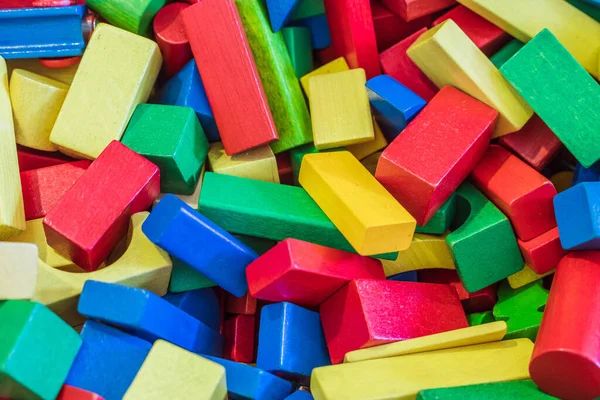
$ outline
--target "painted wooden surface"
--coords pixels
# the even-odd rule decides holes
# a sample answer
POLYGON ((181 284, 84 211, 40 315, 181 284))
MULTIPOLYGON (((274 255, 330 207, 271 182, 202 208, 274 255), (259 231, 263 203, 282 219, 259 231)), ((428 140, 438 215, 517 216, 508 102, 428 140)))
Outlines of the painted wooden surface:
POLYGON ((422 28, 430 25, 432 21, 432 16, 428 15, 409 22, 405 21, 399 16, 395 14, 377 1, 371 1, 371 8, 378 49, 380 53, 386 50, 415 32, 422 28))
POLYGON ((152 21, 157 12, 165 5, 166 0, 88 0, 87 5, 93 10, 99 14, 111 24, 131 32, 144 36, 150 35, 152 21))
POLYGON ((324 63, 330 61, 335 57, 332 53, 332 43, 331 34, 326 14, 319 14, 309 17, 296 20, 291 22, 291 26, 301 27, 309 29, 311 36, 311 42, 314 50, 321 50, 328 53, 330 55, 320 61, 324 63))
POLYGON ((37 265, 38 251, 36 246, 28 243, 0 242, 0 259, 2 259, 0 266, 0 300, 22 299, 27 301, 34 296, 37 274, 37 265))
POLYGON ((445 233, 448 231, 456 213, 456 198, 453 194, 436 212, 426 225, 417 225, 416 232, 429 234, 440 235, 445 233))
POLYGON ((310 99, 310 90, 309 81, 312 77, 334 73, 348 71, 349 67, 344 57, 340 57, 324 65, 301 77, 300 80, 303 89, 308 99, 310 99))
POLYGON ((551 400, 556 398, 543 392, 530 380, 517 380, 517 381, 494 383, 487 383, 475 385, 460 386, 451 388, 445 388, 431 389, 420 391, 417 396, 417 400, 435 400, 439 399, 452 400, 477 400, 483 398, 492 398, 498 400, 509 400, 517 398, 524 399, 551 400))
POLYGON ((224 346, 223 353, 223 357, 233 361, 247 363, 253 363, 255 360, 256 336, 255 335, 256 319, 254 315, 237 315, 225 320, 223 324, 224 346))
POLYGON ((557 195, 554 199, 554 207, 561 245, 566 250, 575 250, 598 249, 600 246, 600 230, 596 224, 599 210, 597 204, 600 191, 600 182, 583 182, 557 195))
POLYGON ((543 274, 538 274, 533 271, 526 263, 524 267, 521 271, 516 273, 509 276, 507 280, 511 288, 517 289, 554 273, 555 269, 549 271, 543 274))
POLYGON ((208 154, 208 158, 209 170, 216 173, 276 183, 280 183, 276 159, 270 146, 266 145, 231 156, 227 155, 221 141, 211 144, 208 154))
POLYGON ((417 18, 435 13, 456 4, 454 0, 382 0, 382 2, 385 6, 398 15, 405 21, 411 21, 417 18))
POLYGON ((63 385, 63 386, 56 400, 105 400, 104 398, 92 392, 81 389, 68 385, 63 385))
POLYGON ((153 29, 156 41, 161 51, 163 58, 163 69, 166 76, 171 77, 181 70, 193 57, 189 43, 184 30, 181 12, 189 6, 189 4, 177 2, 163 7, 156 13, 153 22, 153 29))
POLYGON ((309 73, 313 70, 313 66, 312 43, 310 30, 308 28, 300 27, 287 27, 282 29, 282 32, 285 42, 295 74, 298 79, 309 73))
MULTIPOLYGON (((202 164, 202 166, 197 181, 195 188, 193 193, 188 195, 176 194, 174 195, 192 208, 197 208, 198 202, 199 201, 202 184, 202 182, 206 167, 206 162, 202 164)), ((170 193, 160 193, 155 199, 152 206, 156 206, 163 197, 170 193)))
POLYGON ((34 150, 17 145, 17 154, 19 169, 22 172, 70 162, 75 161, 75 160, 58 152, 46 152, 34 150))
POLYGON ((519 51, 524 45, 524 43, 516 39, 513 39, 507 44, 490 57, 490 61, 498 68, 499 68, 507 61, 519 51))
POLYGON ((201 289, 193 290, 182 293, 169 293, 162 298, 205 324, 217 332, 220 328, 222 320, 222 313, 217 294, 212 288, 201 289))
POLYGON ((266 3, 271 27, 273 32, 277 32, 283 28, 291 19, 302 2, 302 0, 267 0, 266 3))
POLYGON ((43 218, 36 219, 27 221, 25 231, 19 235, 11 237, 8 241, 15 242, 36 244, 38 251, 38 258, 44 263, 53 268, 60 268, 72 265, 72 261, 65 258, 56 253, 53 248, 47 244, 43 224, 43 218))
POLYGON ((435 268, 452 269, 456 268, 451 251, 446 241, 446 235, 441 236, 416 233, 409 248, 398 253, 398 257, 394 260, 381 260, 386 276, 390 276, 405 272, 418 270, 435 268))
POLYGON ((238 298, 229 294, 225 294, 225 312, 229 314, 238 315, 255 315, 257 310, 257 299, 248 293, 240 298, 238 298))
POLYGON ((7 60, 7 64, 9 75, 9 79, 14 69, 21 69, 56 80, 65 84, 70 85, 78 68, 79 63, 63 68, 49 68, 41 64, 40 59, 14 59, 10 60, 7 60))
POLYGON ((375 118, 373 118, 374 139, 371 141, 359 143, 352 145, 345 146, 345 149, 354 155, 358 160, 362 160, 377 152, 378 152, 388 146, 388 142, 375 118))
POLYGON ((518 243, 525 262, 536 274, 544 274, 556 268, 559 262, 567 253, 562 247, 560 241, 558 228, 556 227, 528 241, 518 240, 518 243))

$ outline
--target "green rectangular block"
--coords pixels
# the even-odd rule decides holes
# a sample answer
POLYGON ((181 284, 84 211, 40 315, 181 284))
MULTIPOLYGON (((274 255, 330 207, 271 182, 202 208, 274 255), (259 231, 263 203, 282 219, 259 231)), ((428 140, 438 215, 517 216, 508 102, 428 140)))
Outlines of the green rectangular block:
POLYGON ((508 382, 492 383, 464 386, 445 388, 422 390, 417 396, 417 400, 480 400, 484 399, 489 400, 548 400, 556 398, 543 392, 530 380, 522 380, 508 382))
POLYGON ((500 68, 503 64, 516 54, 525 44, 516 39, 513 39, 492 56, 491 55, 490 60, 496 68, 500 68))
POLYGON ((318 15, 325 14, 324 0, 301 0, 301 1, 297 8, 294 12, 291 19, 294 21, 311 17, 318 15))
POLYGON ((440 235, 445 233, 449 229, 456 212, 456 198, 454 193, 436 212, 426 225, 422 226, 417 225, 416 229, 416 233, 435 234, 440 235))
POLYGON ((204 288, 217 286, 215 283, 180 260, 173 258, 172 257, 173 265, 170 282, 169 283, 169 292, 176 293, 199 289, 204 288))
POLYGON ((591 5, 587 3, 583 0, 565 0, 569 3, 578 9, 594 19, 599 22, 600 22, 600 8, 591 5))
POLYGON ((148 36, 151 31, 151 25, 154 17, 159 10, 166 5, 166 0, 87 0, 87 6, 91 9, 99 14, 111 24, 131 32, 144 36, 148 36))
POLYGON ((311 33, 309 29, 304 27, 286 27, 281 30, 283 35, 295 74, 298 79, 309 73, 313 70, 313 59, 312 50, 311 33))

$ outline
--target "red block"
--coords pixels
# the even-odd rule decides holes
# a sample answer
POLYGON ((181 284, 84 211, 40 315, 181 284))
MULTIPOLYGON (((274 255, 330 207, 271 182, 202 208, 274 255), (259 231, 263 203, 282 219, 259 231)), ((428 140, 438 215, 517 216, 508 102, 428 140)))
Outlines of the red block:
POLYGON ((505 149, 498 145, 491 145, 481 160, 473 170, 471 175, 473 183, 509 218, 517 235, 521 240, 528 241, 557 226, 554 214, 553 198, 557 193, 552 183, 545 177, 505 149))
POLYGON ((404 21, 411 21, 424 16, 429 15, 457 4, 455 0, 382 0, 383 4, 389 9, 401 17, 404 21))
POLYGON ((458 187, 479 161, 488 147, 498 114, 495 110, 452 87, 444 87, 391 144, 384 151, 379 160, 375 176, 398 201, 407 209, 420 225, 425 225, 429 220, 458 187))
POLYGON ((332 41, 332 58, 344 57, 351 68, 363 68, 368 79, 381 74, 377 44, 369 0, 324 0, 325 8, 332 41))
POLYGON ((420 29, 429 26, 432 21, 431 16, 426 16, 410 22, 406 22, 379 3, 378 0, 371 0, 371 8, 378 49, 379 52, 384 51, 408 36, 420 29))
POLYGON ((117 141, 112 141, 81 177, 66 193, 44 219, 44 227, 48 244, 59 253, 87 271, 95 271, 127 233, 131 215, 148 209, 160 191, 160 175, 158 167, 117 141))
POLYGON ((438 88, 417 66, 406 54, 407 49, 420 37, 420 35, 427 31, 427 28, 422 28, 390 48, 384 51, 380 55, 380 59, 381 67, 384 73, 391 76, 425 100, 429 102, 438 92, 438 88))
POLYGON ((510 150, 538 171, 542 170, 562 148, 562 143, 544 122, 535 114, 520 131, 507 135, 503 136, 498 139, 498 143, 510 150))
POLYGON ((350 281, 358 279, 380 279, 385 280, 385 275, 380 261, 370 258, 294 239, 287 239, 280 242, 249 265, 246 270, 249 289, 250 293, 256 298, 275 302, 289 302, 309 308, 318 306, 350 281))
POLYGON ((92 162, 83 159, 82 161, 68 163, 27 171, 20 174, 26 220, 42 218, 54 207, 63 196, 84 173, 92 162))
POLYGON ((247 292, 243 297, 239 298, 225 292, 225 312, 229 314, 242 315, 255 315, 257 308, 257 299, 253 297, 247 292))
POLYGON ((233 0, 204 0, 182 11, 183 21, 187 37, 190 43, 226 152, 231 155, 246 151, 255 147, 267 144, 279 138, 257 68, 237 9, 233 0))
POLYGON ((156 14, 153 23, 156 41, 162 53, 164 62, 163 67, 167 78, 172 76, 182 69, 185 64, 192 59, 192 52, 185 32, 181 15, 182 11, 190 6, 186 3, 176 2, 165 6, 156 14))
POLYGON ((225 321, 223 330, 224 340, 224 348, 223 357, 236 362, 251 363, 254 361, 255 339, 255 317, 247 315, 238 315, 225 321))
POLYGON ((561 259, 568 253, 563 249, 560 243, 558 228, 556 227, 529 241, 517 240, 525 262, 530 266, 532 270, 538 274, 544 274, 556 268, 561 259))
POLYGON ((71 386, 64 384, 56 400, 104 400, 104 398, 92 392, 81 389, 71 386))
POLYGON ((284 152, 276 155, 276 159, 278 170, 280 182, 281 184, 292 185, 294 184, 293 179, 293 173, 291 161, 290 154, 289 152, 284 152))
POLYGON ((579 251, 570 253, 561 260, 556 271, 529 367, 531 378, 544 392, 562 399, 591 400, 600 397, 600 251, 579 251))
POLYGON ((86 4, 86 0, 2 0, 0 3, 0 9, 13 9, 28 8, 47 7, 70 6, 82 5, 86 4))
POLYGON ((31 149, 26 149, 20 146, 19 145, 17 150, 19 169, 21 172, 67 163, 75 160, 58 152, 44 152, 31 149))

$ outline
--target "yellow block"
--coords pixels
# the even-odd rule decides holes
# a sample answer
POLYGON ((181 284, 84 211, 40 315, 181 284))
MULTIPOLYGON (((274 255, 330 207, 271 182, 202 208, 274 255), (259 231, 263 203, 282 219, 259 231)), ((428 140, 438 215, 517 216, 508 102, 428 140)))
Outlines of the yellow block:
POLYGON ((316 69, 300 78, 300 82, 305 93, 308 98, 310 98, 309 91, 309 81, 311 77, 317 76, 340 72, 348 71, 350 69, 344 57, 340 57, 316 69))
MULTIPOLYGON (((196 187, 194 191, 191 195, 187 195, 175 194, 175 196, 194 209, 198 208, 203 179, 205 171, 206 163, 204 163, 201 170, 196 187)), ((161 193, 157 197, 153 203, 154 207, 166 194, 161 193)))
POLYGON ((443 23, 421 35, 417 41, 408 49, 407 54, 428 77, 440 88, 450 85, 459 89, 493 108, 498 111, 500 115, 495 129, 494 138, 520 130, 533 114, 533 110, 513 88, 489 59, 451 19, 443 23))
POLYGON ((540 275, 535 272, 526 264, 525 264, 524 268, 520 271, 508 277, 508 281, 511 288, 516 289, 526 285, 535 281, 551 274, 555 273, 555 269, 548 272, 544 274, 540 275))
POLYGON ((65 154, 81 158, 95 159, 112 140, 120 140, 132 114, 138 104, 146 102, 149 96, 162 64, 162 58, 157 44, 150 40, 115 27, 101 23, 95 30, 85 52, 77 72, 52 131, 50 139, 65 154))
POLYGON ((57 151, 58 149, 54 144, 50 143, 49 137, 59 112, 69 89, 68 85, 46 77, 20 69, 15 69, 11 77, 10 84, 10 91, 17 143, 24 146, 44 151, 57 151))
POLYGON ((227 155, 221 142, 211 143, 208 155, 208 161, 210 170, 217 173, 276 183, 280 183, 276 159, 274 154, 269 145, 264 146, 231 156, 227 155))
POLYGON ((0 300, 19 299, 31 299, 34 293, 36 284, 38 251, 36 246, 28 243, 18 243, 0 242, 0 300))
POLYGON ((42 262, 53 268, 63 268, 74 264, 69 260, 63 257, 54 251, 54 249, 47 244, 45 233, 43 226, 43 218, 31 220, 26 222, 26 228, 24 232, 19 235, 11 237, 9 241, 14 242, 31 243, 36 245, 38 249, 38 256, 42 262))
POLYGON ((379 151, 361 160, 361 164, 374 176, 376 171, 377 165, 379 161, 379 159, 383 151, 379 151))
POLYGON ((400 252, 396 260, 381 260, 386 276, 390 276, 410 271, 435 268, 446 269, 456 269, 451 251, 445 239, 447 235, 441 236, 415 233, 410 246, 407 250, 400 252))
POLYGON ((226 398, 227 394, 225 368, 214 362, 163 340, 156 340, 134 379, 124 396, 122 400, 146 400, 183 399, 188 398, 212 400, 221 400, 226 398))
POLYGON ((80 63, 64 68, 48 68, 42 65, 38 59, 12 59, 7 61, 9 75, 9 79, 12 75, 12 72, 16 69, 21 69, 47 77, 69 85, 71 84, 80 63))
POLYGON ((353 155, 346 151, 309 154, 304 156, 299 175, 299 182, 359 254, 364 255, 372 255, 403 250, 409 247, 416 227, 416 221, 363 166, 353 155))
POLYGON ((9 89, 7 71, 5 60, 0 55, 0 167, 0 240, 4 240, 25 230, 25 219, 21 185, 16 146, 11 103, 9 93, 9 89))
POLYGON ((353 351, 346 353, 344 361, 345 363, 392 357, 460 347, 486 343, 499 341, 503 339, 507 331, 507 327, 506 322, 501 321, 494 322, 422 337, 353 351))
POLYGON ((577 9, 564 0, 457 0, 462 4, 504 30, 512 36, 523 42, 527 42, 545 28, 549 29, 561 43, 587 71, 597 78, 600 78, 600 68, 598 64, 600 49, 600 24, 593 19, 577 9))
POLYGON ((366 81, 366 76, 363 69, 355 69, 348 71, 316 76, 309 78, 310 95, 310 106, 315 147, 320 150, 334 148, 374 140, 374 132, 368 95, 365 87, 366 81))
POLYGON ((396 400, 415 399, 418 392, 425 389, 529 379, 528 366, 533 349, 533 343, 528 339, 516 339, 409 355, 328 366, 314 369, 311 378, 311 390, 315 398, 321 400, 336 400, 340 399, 351 400, 396 400))
POLYGON ((130 230, 127 240, 122 243, 109 258, 106 267, 93 272, 81 273, 68 272, 50 267, 40 260, 38 263, 39 269, 36 290, 33 300, 46 305, 71 325, 76 325, 83 322, 83 318, 77 312, 77 303, 84 284, 88 280, 93 280, 147 289, 161 296, 166 294, 173 264, 168 255, 149 241, 143 233, 141 227, 149 212, 142 212, 132 215, 130 230))
POLYGON ((362 160, 375 153, 385 148, 388 144, 388 143, 374 117, 373 117, 374 140, 362 143, 346 146, 346 150, 353 154, 358 160, 362 160))

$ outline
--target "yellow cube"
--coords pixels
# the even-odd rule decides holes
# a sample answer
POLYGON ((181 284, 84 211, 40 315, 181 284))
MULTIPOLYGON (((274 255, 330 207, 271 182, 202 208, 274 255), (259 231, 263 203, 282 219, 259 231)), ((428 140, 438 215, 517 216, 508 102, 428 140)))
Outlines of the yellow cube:
POLYGON ((340 72, 348 71, 350 69, 344 57, 340 57, 314 70, 300 78, 300 82, 307 97, 310 98, 309 83, 310 78, 317 76, 340 72))

